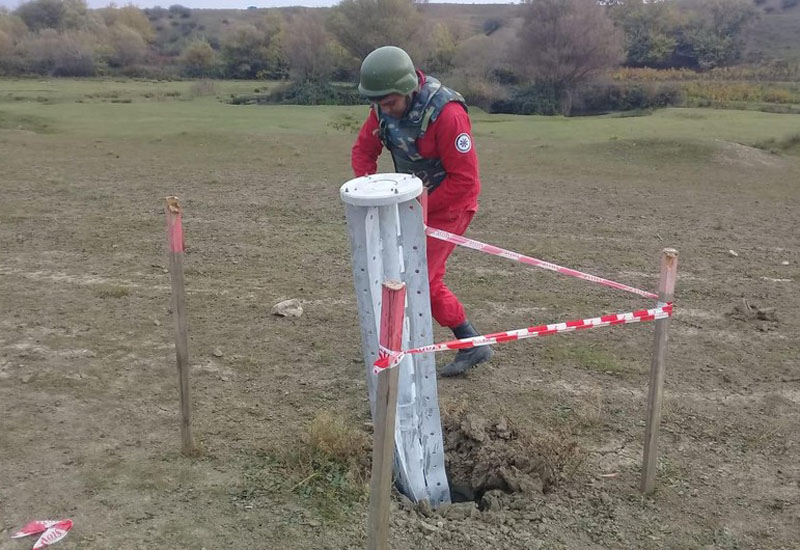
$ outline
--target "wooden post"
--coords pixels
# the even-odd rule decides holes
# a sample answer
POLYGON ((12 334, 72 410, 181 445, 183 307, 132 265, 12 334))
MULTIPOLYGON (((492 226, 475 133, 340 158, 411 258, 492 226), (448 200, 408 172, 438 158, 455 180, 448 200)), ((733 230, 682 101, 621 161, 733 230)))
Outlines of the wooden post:
MULTIPOLYGON (((654 488, 658 454, 658 441, 663 393, 663 385, 665 374, 665 362, 668 339, 668 330, 670 317, 655 321, 655 332, 653 356, 651 366, 648 403, 641 483, 640 489, 645 494, 653 493, 654 488)), ((678 252, 672 248, 667 248, 662 251, 658 292, 660 303, 672 302, 677 274, 678 252)))
MULTIPOLYGON (((375 409, 375 416, 368 528, 368 550, 386 550, 388 546, 390 501, 394 454, 394 442, 399 366, 381 371, 378 375, 375 409)), ((401 351, 405 308, 405 284, 397 281, 385 281, 383 285, 380 327, 380 345, 392 351, 401 351)))
POLYGON ((176 334, 176 353, 179 384, 181 419, 182 452, 187 455, 193 454, 195 450, 191 425, 191 403, 189 381, 189 368, 187 326, 185 310, 185 294, 183 261, 184 243, 182 223, 182 211, 177 197, 172 196, 166 198, 166 210, 169 260, 169 267, 172 289, 172 303, 176 334))

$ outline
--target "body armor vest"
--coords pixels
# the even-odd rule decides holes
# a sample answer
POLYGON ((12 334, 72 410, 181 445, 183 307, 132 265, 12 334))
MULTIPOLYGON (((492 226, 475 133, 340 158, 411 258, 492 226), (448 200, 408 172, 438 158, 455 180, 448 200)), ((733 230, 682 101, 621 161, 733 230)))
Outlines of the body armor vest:
POLYGON ((425 158, 420 155, 415 142, 425 134, 428 128, 438 117, 446 105, 452 101, 459 102, 466 111, 466 102, 459 93, 444 86, 436 78, 426 77, 425 83, 414 97, 408 112, 402 119, 396 119, 383 113, 375 103, 375 112, 379 122, 379 137, 384 146, 391 152, 396 172, 413 174, 421 179, 430 192, 436 189, 446 177, 446 173, 439 158, 425 158))

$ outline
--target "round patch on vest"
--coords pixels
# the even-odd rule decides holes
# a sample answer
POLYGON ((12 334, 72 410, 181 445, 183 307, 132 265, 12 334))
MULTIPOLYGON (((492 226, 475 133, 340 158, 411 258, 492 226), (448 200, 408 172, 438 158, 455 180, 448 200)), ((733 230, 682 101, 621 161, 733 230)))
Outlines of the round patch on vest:
POLYGON ((466 133, 461 133, 463 134, 458 135, 455 141, 455 146, 457 150, 461 153, 467 153, 471 150, 472 146, 472 141, 470 135, 466 133))

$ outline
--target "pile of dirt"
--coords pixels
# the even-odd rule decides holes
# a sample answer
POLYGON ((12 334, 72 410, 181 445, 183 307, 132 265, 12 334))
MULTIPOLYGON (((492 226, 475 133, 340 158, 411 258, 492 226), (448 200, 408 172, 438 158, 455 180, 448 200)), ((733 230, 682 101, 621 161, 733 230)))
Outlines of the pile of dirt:
POLYGON ((767 151, 738 143, 721 140, 717 140, 719 148, 714 159, 721 164, 745 167, 782 167, 785 163, 780 157, 767 151))
POLYGON ((759 330, 763 332, 775 329, 779 322, 776 312, 776 308, 772 307, 759 307, 758 305, 750 303, 744 298, 741 303, 734 304, 727 313, 728 318, 747 323, 752 324, 759 330))
POLYGON ((445 453, 445 462, 449 478, 452 498, 454 502, 476 501, 482 509, 491 507, 490 501, 497 492, 508 493, 548 493, 555 488, 566 463, 565 456, 574 454, 574 446, 555 447, 550 443, 538 442, 529 434, 524 434, 504 418, 492 422, 474 413, 461 410, 444 414, 443 421, 445 453))

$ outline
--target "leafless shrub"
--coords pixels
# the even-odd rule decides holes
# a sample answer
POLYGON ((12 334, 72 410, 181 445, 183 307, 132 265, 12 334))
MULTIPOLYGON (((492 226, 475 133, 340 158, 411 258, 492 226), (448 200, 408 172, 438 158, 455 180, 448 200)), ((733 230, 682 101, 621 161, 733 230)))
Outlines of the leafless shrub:
POLYGON ((519 64, 532 79, 552 86, 562 93, 562 109, 568 114, 571 107, 571 94, 576 86, 618 65, 623 57, 622 37, 620 31, 615 28, 605 9, 594 0, 538 0, 525 6, 523 13, 524 24, 518 34, 517 59, 519 64))

